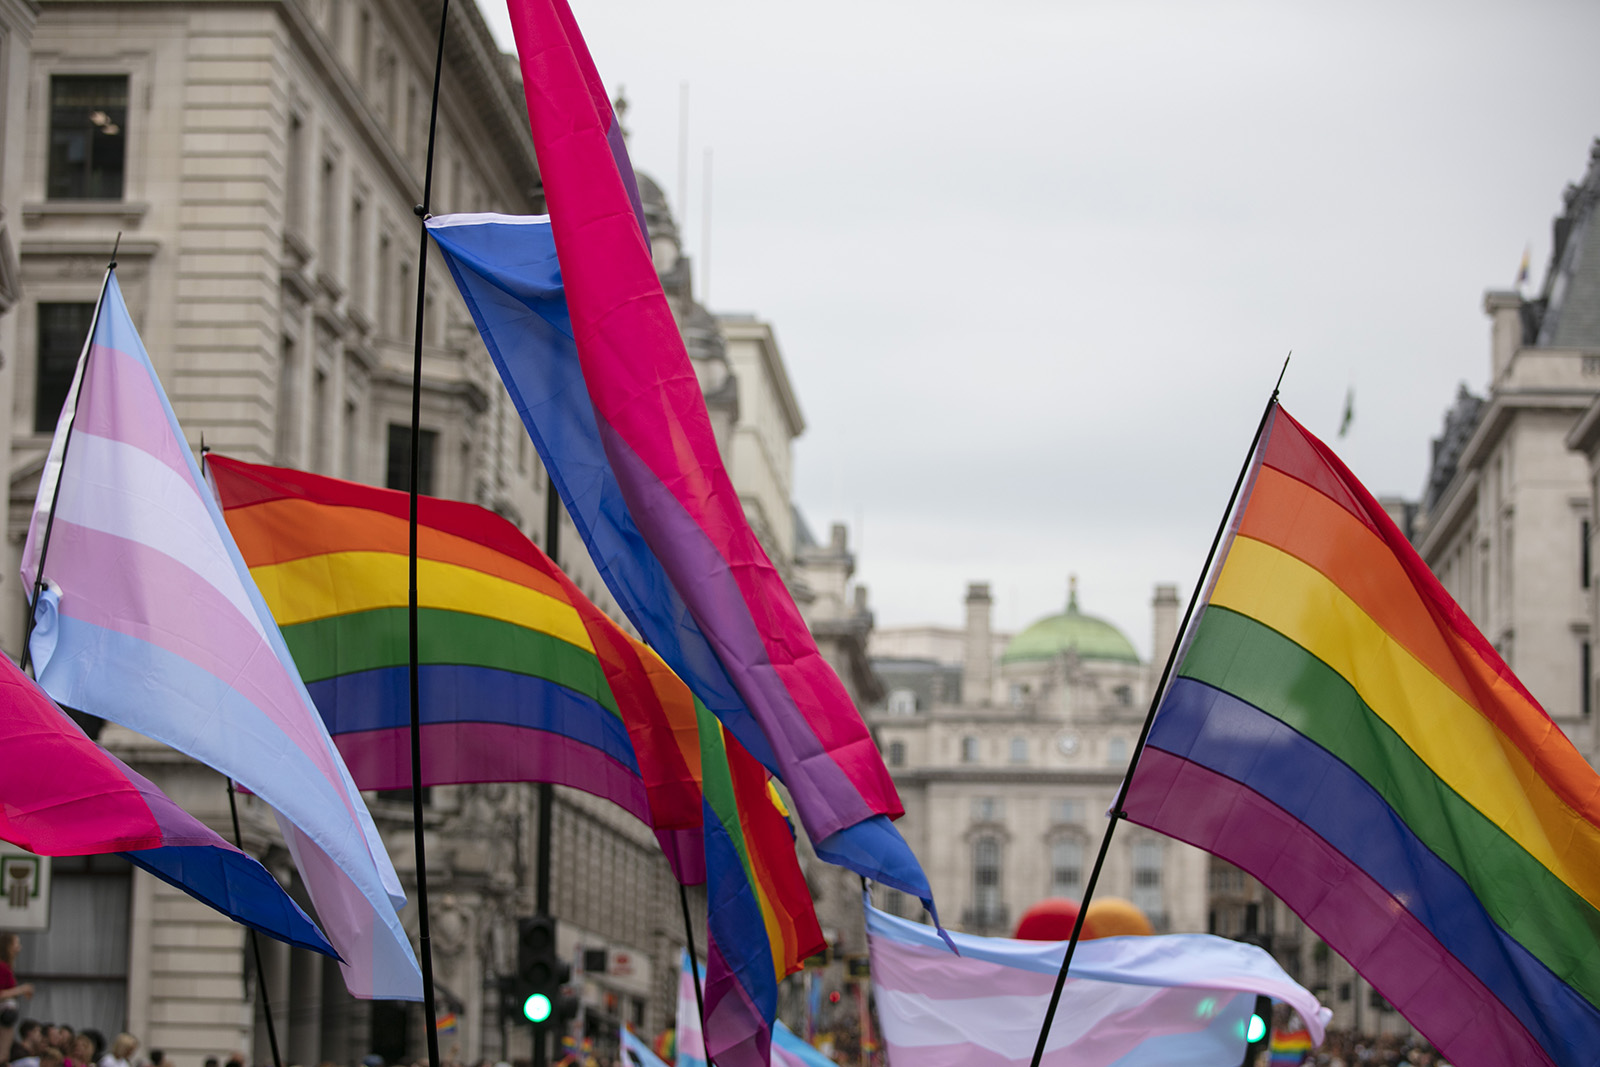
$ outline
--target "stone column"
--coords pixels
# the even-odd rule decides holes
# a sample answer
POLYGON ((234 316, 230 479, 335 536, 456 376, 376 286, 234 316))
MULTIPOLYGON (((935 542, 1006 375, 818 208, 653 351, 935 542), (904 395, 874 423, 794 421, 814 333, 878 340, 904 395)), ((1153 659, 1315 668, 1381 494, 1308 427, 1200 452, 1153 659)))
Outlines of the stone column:
POLYGON ((992 703, 993 671, 991 624, 992 601, 987 582, 974 582, 969 584, 966 599, 966 624, 964 646, 964 666, 963 703, 972 706, 987 706, 992 703))

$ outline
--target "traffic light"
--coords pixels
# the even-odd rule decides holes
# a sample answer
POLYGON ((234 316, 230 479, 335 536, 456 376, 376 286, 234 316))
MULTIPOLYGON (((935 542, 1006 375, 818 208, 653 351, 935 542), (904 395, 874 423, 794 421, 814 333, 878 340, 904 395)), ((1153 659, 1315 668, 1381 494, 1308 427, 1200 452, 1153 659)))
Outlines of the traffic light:
POLYGON ((1249 1067, 1256 1063, 1260 1053, 1267 1045, 1271 1030, 1272 1001, 1268 996, 1257 995, 1253 1013, 1244 1020, 1243 1026, 1246 1049, 1243 1067, 1249 1067))
POLYGON ((513 981, 513 1003, 516 1016, 536 1027, 546 1027, 556 1020, 558 1004, 561 1000, 561 987, 570 979, 570 967, 559 959, 556 944, 556 921, 552 916, 542 915, 519 919, 517 963, 513 981))

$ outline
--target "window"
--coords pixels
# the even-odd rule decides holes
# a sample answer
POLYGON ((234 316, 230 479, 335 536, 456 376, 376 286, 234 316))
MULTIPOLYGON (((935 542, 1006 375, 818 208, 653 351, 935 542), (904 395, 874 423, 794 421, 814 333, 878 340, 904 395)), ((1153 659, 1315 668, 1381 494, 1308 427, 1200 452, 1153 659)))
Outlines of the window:
MULTIPOLYGON (((409 491, 411 455, 409 426, 391 423, 388 428, 388 458, 386 484, 388 488, 409 491)), ((434 495, 434 467, 437 439, 437 432, 430 430, 421 430, 419 435, 418 462, 418 492, 423 495, 434 495)))
POLYGON ((971 815, 974 822, 998 822, 1004 820, 1004 802, 1002 798, 994 797, 976 797, 972 799, 971 815))
POLYGON ((1131 897, 1132 903, 1149 917, 1153 923, 1158 925, 1163 914, 1162 883, 1163 851, 1161 842, 1156 840, 1138 840, 1133 845, 1133 884, 1131 897))
POLYGON ((981 922, 1000 916, 1001 875, 1000 862, 1000 842, 995 837, 979 837, 973 844, 974 905, 981 922))
POLYGON ((1592 693, 1593 689, 1592 674, 1592 646, 1590 641, 1582 641, 1580 647, 1580 711, 1583 718, 1588 718, 1592 710, 1592 693))
POLYGON ((37 305, 37 333, 34 431, 42 433, 53 432, 62 407, 70 390, 77 363, 88 335, 95 308, 94 303, 41 303, 37 305))
POLYGON ((899 715, 910 715, 915 713, 917 701, 915 692, 910 689, 901 689, 892 690, 888 698, 888 710, 890 714, 899 715))
POLYGON ((1125 764, 1128 758, 1126 738, 1114 737, 1109 740, 1107 754, 1108 763, 1114 766, 1125 764))
POLYGON ((285 220, 286 228, 297 233, 303 228, 305 212, 303 183, 306 157, 304 124, 298 114, 290 114, 288 123, 285 152, 285 220))
POLYGON ((359 194, 351 200, 347 278, 351 304, 361 310, 366 307, 365 264, 363 259, 366 248, 366 223, 364 199, 359 194))
POLYGON ((1051 811, 1053 824, 1082 824, 1084 810, 1082 801, 1074 798, 1055 798, 1052 802, 1051 811))
POLYGON ((1016 764, 1026 763, 1028 759, 1028 744, 1026 738, 1011 738, 1009 749, 1009 758, 1011 763, 1016 764))
POLYGON ((900 767, 904 765, 905 761, 905 746, 903 742, 899 741, 892 741, 888 747, 888 762, 890 767, 900 767))
POLYGON ((1122 685, 1114 688, 1114 695, 1116 702, 1119 706, 1130 706, 1132 703, 1132 691, 1130 686, 1122 685))
POLYGON ((1068 839, 1053 841, 1050 851, 1051 862, 1050 893, 1054 896, 1064 896, 1076 899, 1081 895, 1083 870, 1084 847, 1081 841, 1068 839))
POLYGON ((318 175, 318 199, 320 218, 319 247, 317 251, 320 258, 321 273, 329 277, 333 276, 336 262, 337 222, 336 214, 337 192, 337 165, 333 157, 323 157, 318 175))
POLYGON ((99 855, 83 857, 58 857, 52 860, 52 929, 21 934, 21 959, 26 966, 25 977, 37 987, 34 997, 25 1003, 29 1013, 42 1018, 71 1020, 74 1026, 99 1028, 105 1033, 115 1033, 125 1025, 128 973, 131 866, 120 856, 99 855))
POLYGON ((969 736, 962 739, 961 758, 964 763, 975 763, 979 761, 979 742, 977 738, 969 736))
POLYGON ((1590 545, 1591 529, 1589 520, 1585 519, 1581 521, 1580 534, 1580 580, 1581 588, 1588 589, 1591 585, 1591 560, 1590 545))
POLYGON ((50 144, 46 195, 51 199, 121 199, 123 195, 127 129, 128 76, 72 76, 60 75, 51 78, 50 144))

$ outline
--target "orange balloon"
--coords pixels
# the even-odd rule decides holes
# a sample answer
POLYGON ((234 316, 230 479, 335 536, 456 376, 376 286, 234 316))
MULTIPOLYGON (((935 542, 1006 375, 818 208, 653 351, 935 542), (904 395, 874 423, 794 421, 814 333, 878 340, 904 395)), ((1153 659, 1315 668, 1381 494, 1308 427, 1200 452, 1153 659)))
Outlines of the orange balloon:
POLYGON ((1065 941, 1069 939, 1081 908, 1078 902, 1067 898, 1047 898, 1030 907, 1022 916, 1013 935, 1017 939, 1043 941, 1065 941))
POLYGON ((1114 936, 1148 936, 1154 933, 1153 925, 1140 909, 1125 899, 1112 897, 1092 900, 1089 905, 1081 938, 1085 939, 1114 936))

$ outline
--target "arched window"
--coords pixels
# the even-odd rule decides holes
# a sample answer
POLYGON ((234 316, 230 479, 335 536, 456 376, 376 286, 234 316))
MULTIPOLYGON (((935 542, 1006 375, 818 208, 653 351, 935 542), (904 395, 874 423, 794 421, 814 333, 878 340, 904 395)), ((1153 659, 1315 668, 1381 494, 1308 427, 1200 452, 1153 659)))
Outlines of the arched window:
POLYGON ((974 908, 980 924, 987 925, 999 921, 1001 909, 1001 845, 997 838, 990 836, 980 836, 973 843, 973 890, 974 908))
POLYGON ((1082 895, 1084 846, 1080 840, 1067 838, 1054 841, 1050 847, 1050 858, 1051 868, 1049 893, 1054 896, 1077 899, 1082 895))
POLYGON ((1163 846, 1161 841, 1153 839, 1142 839, 1134 842, 1132 848, 1132 865, 1133 871, 1131 900, 1159 929, 1164 921, 1163 892, 1163 846))

